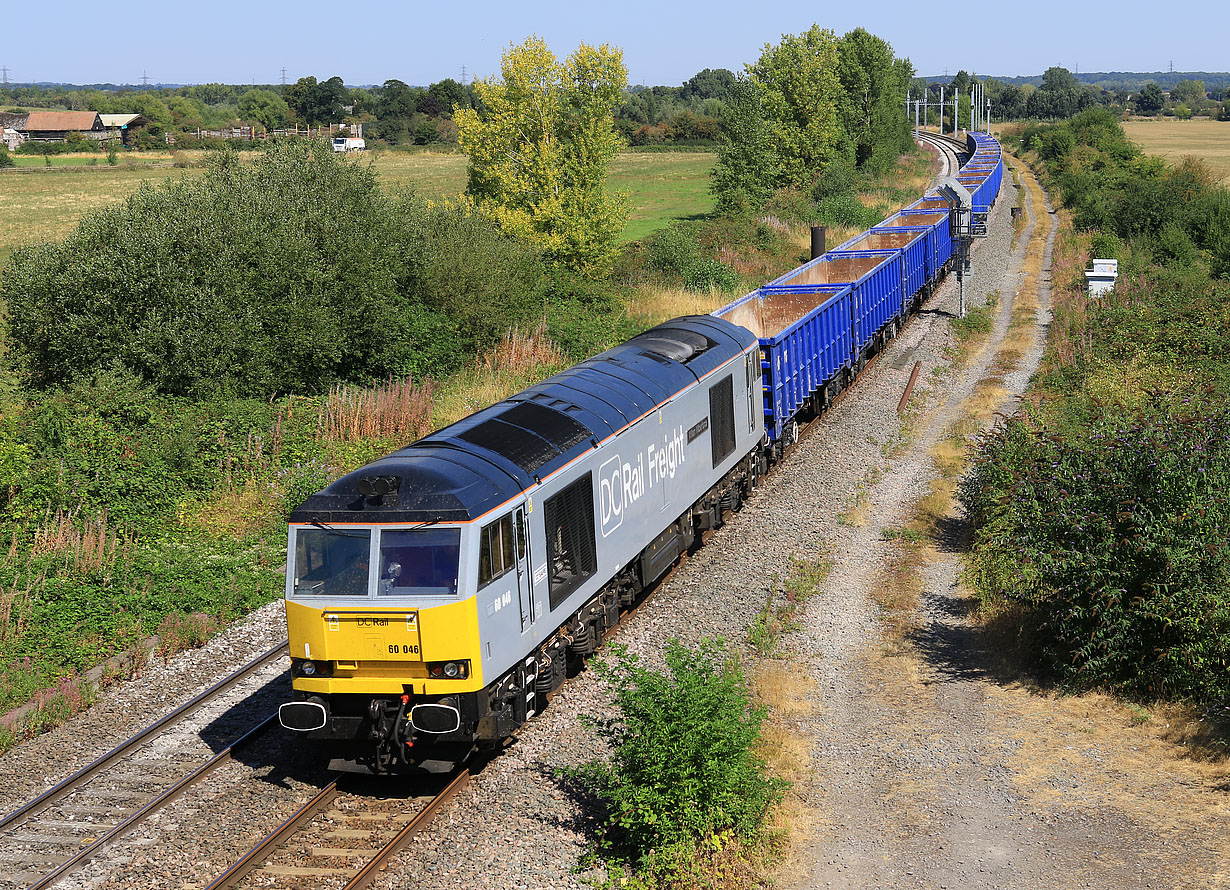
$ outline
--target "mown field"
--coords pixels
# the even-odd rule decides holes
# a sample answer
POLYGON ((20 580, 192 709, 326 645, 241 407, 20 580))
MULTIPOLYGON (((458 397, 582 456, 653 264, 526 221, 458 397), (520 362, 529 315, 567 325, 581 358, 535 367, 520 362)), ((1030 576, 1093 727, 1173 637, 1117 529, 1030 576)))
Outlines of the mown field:
MULTIPOLYGON (((200 167, 172 168, 170 155, 127 155, 113 168, 97 155, 63 155, 52 158, 53 167, 47 168, 42 157, 17 159, 29 169, 0 171, 0 205, 5 207, 8 224, 0 228, 0 268, 16 246, 64 237, 85 213, 124 198, 144 182, 158 183, 169 178, 200 175, 200 167), (90 160, 99 161, 99 166, 90 166, 90 160)), ((612 188, 630 193, 632 206, 624 240, 637 240, 674 220, 707 214, 713 206, 708 177, 715 159, 711 153, 628 153, 616 158, 610 180, 612 188)), ((410 186, 429 199, 459 194, 465 187, 466 159, 462 154, 381 152, 363 156, 373 163, 387 187, 410 186)), ((182 162, 199 163, 201 152, 182 152, 182 162)))
POLYGON ((1162 156, 1173 162, 1185 156, 1192 155, 1204 160, 1223 183, 1230 181, 1230 122, 1197 119, 1185 121, 1174 119, 1155 120, 1130 120, 1123 123, 1123 128, 1128 138, 1141 146, 1145 153, 1162 156))

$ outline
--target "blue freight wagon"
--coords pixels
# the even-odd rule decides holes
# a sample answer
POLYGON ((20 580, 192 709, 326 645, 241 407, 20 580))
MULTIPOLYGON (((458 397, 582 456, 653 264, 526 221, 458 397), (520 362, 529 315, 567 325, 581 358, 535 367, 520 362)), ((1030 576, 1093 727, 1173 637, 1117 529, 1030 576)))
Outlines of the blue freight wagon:
POLYGON ((900 271, 902 276, 902 287, 899 295, 901 302, 897 309, 904 316, 909 310, 909 299, 926 284, 928 269, 932 264, 927 255, 934 250, 927 237, 929 231, 927 227, 908 227, 882 224, 852 238, 836 248, 833 252, 901 250, 902 254, 900 271))
POLYGON ((763 287, 714 313, 757 334, 761 349, 764 421, 766 433, 774 443, 790 438, 792 421, 818 391, 850 369, 854 354, 853 329, 853 288, 848 284, 821 284, 790 287, 763 287))
POLYGON ((760 340, 764 381, 766 434, 775 443, 789 437, 795 418, 805 404, 844 372, 851 378, 863 356, 887 321, 899 314, 902 297, 902 251, 896 250, 830 252, 782 276, 762 288, 716 311, 715 315, 751 330, 760 340))

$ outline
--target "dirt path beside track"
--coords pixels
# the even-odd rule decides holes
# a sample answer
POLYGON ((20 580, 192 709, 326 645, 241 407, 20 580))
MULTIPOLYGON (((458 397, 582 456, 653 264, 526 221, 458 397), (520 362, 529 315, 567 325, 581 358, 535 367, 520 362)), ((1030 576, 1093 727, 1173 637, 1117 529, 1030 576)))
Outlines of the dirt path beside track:
POLYGON ((989 419, 994 411, 1010 412, 1040 360, 1049 312, 1049 268, 1056 223, 1038 190, 1026 230, 1012 246, 1007 200, 996 207, 990 238, 975 251, 971 304, 998 292, 998 307, 986 344, 960 368, 942 369, 947 323, 940 317, 956 307, 955 281, 948 282, 886 354, 887 374, 921 360, 928 389, 909 444, 875 471, 827 540, 832 567, 818 594, 807 602, 792 641, 794 668, 809 677, 804 700, 783 717, 795 744, 811 750, 811 767, 796 786, 793 806, 804 822, 779 882, 796 888, 1149 888, 1230 886, 1230 765, 1198 762, 1173 737, 1165 719, 1097 696, 1062 698, 1038 691, 1002 665, 984 631, 970 618, 974 602, 958 582, 964 529, 943 470, 956 451, 953 434, 972 431, 969 418, 989 419), (927 530, 918 545, 901 544, 910 521, 927 530))

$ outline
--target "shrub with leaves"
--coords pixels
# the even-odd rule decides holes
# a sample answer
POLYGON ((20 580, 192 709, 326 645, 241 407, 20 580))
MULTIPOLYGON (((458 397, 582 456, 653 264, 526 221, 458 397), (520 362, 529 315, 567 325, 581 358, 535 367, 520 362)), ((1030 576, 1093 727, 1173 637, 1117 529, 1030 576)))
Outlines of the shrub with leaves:
POLYGON ((738 274, 728 265, 710 257, 703 256, 701 249, 694 239, 681 227, 674 225, 657 231, 647 239, 647 248, 651 267, 668 277, 682 279, 685 289, 695 292, 703 292, 715 290, 733 292, 740 286, 738 274))
POLYGON ((625 650, 617 648, 615 662, 597 665, 600 673, 614 689, 620 716, 598 728, 614 752, 610 761, 590 763, 577 771, 578 777, 594 791, 604 808, 600 848, 612 858, 643 866, 655 855, 678 858, 679 852, 706 843, 720 848, 723 836, 751 840, 757 833, 767 808, 780 794, 781 782, 769 776, 756 748, 764 712, 753 704, 742 670, 720 641, 706 641, 694 650, 672 641, 665 650, 666 673, 657 673, 625 650))
POLYGON ((126 200, 85 217, 64 242, 17 248, 0 284, 0 298, 7 306, 11 351, 29 381, 41 389, 66 384, 79 377, 120 368, 153 385, 159 392, 197 397, 257 397, 326 392, 335 382, 361 382, 409 373, 421 378, 454 370, 466 352, 498 340, 507 328, 542 314, 543 266, 538 253, 501 234, 493 222, 472 211, 429 207, 422 201, 383 194, 372 169, 338 157, 323 143, 276 143, 250 164, 231 151, 214 156, 204 177, 141 188, 126 200))
POLYGON ((971 474, 963 481, 959 495, 976 529, 969 575, 987 601, 1017 604, 1032 618, 1040 662, 1064 683, 1077 688, 1108 687, 1135 694, 1213 701, 1230 695, 1230 449, 1230 409, 1221 406, 1182 414, 1160 405, 1151 412, 1102 420, 1082 435, 1059 437, 1015 418, 984 438, 971 474))

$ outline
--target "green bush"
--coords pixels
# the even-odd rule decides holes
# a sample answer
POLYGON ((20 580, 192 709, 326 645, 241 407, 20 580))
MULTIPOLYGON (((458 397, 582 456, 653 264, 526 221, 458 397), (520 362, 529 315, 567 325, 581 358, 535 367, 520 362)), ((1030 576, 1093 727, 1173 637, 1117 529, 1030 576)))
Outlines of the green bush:
POLYGON ((590 763, 575 773, 593 791, 602 805, 600 850, 614 859, 644 865, 653 854, 690 847, 729 831, 743 840, 755 837, 768 806, 780 795, 782 783, 768 776, 764 762, 755 751, 764 711, 754 706, 741 670, 719 641, 708 641, 692 650, 673 640, 665 649, 666 673, 653 672, 625 650, 617 650, 615 663, 598 665, 599 672, 613 688, 620 717, 599 727, 614 753, 610 761, 590 763))
POLYGON ((738 289, 740 282, 738 275, 730 266, 715 259, 698 259, 683 275, 685 289, 696 292, 720 291, 730 293, 738 289))
POLYGON ((1034 629, 1039 663, 1064 684, 1081 689, 1105 687, 1132 694, 1213 701, 1230 696, 1230 448, 1230 409, 1219 407, 1180 412, 1163 404, 1146 413, 1100 420, 1081 434, 1066 437, 1050 434, 1021 419, 1011 420, 984 439, 973 469, 960 487, 960 498, 975 528, 970 576, 985 600, 1023 607, 1034 629))
POLYGON ((646 240, 650 267, 673 279, 681 279, 685 288, 696 293, 714 290, 733 292, 739 287, 740 282, 737 274, 730 266, 710 257, 704 256, 699 246, 687 232, 677 225, 673 225, 654 233, 646 240))
POLYGON ((250 164, 227 152, 214 156, 204 177, 140 189, 124 202, 86 217, 65 242, 16 249, 0 287, 0 297, 7 303, 13 356, 31 383, 41 388, 63 385, 79 377, 118 366, 148 382, 159 392, 209 398, 229 396, 268 398, 286 393, 320 393, 337 381, 365 381, 390 375, 446 373, 472 351, 496 340, 509 327, 542 314, 544 266, 536 253, 502 236, 492 223, 471 212, 432 209, 418 199, 386 197, 369 168, 337 156, 321 143, 289 142, 275 145, 250 164))
POLYGON ((15 162, 6 145, 0 145, 0 168, 15 167, 15 162))
POLYGON ((646 240, 649 265, 654 269, 670 277, 682 278, 685 274, 698 259, 698 247, 691 237, 677 225, 672 225, 652 233, 646 240))
POLYGON ((1108 259, 1120 259, 1124 254, 1124 242, 1113 233, 1099 232, 1095 233, 1092 239, 1090 251, 1093 258, 1108 259))
POLYGON ((848 226, 860 229, 868 229, 881 221, 883 215, 878 209, 866 207, 852 194, 828 196, 817 204, 817 221, 827 226, 848 226))

